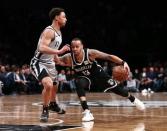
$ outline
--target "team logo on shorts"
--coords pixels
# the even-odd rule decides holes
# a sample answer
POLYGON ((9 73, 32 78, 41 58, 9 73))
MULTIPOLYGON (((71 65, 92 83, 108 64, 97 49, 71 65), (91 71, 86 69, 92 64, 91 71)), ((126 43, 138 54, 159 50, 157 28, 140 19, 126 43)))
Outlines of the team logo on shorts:
POLYGON ((110 84, 112 86, 116 85, 115 84, 114 80, 112 79, 110 79, 107 81, 109 85, 110 84))

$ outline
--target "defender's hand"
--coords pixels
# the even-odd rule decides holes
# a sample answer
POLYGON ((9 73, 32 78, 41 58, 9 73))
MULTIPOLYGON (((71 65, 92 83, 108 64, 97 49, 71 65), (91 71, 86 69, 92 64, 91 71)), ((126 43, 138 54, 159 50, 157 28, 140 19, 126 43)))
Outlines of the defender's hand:
POLYGON ((62 54, 68 51, 70 51, 70 45, 66 44, 66 45, 62 47, 59 54, 62 54))

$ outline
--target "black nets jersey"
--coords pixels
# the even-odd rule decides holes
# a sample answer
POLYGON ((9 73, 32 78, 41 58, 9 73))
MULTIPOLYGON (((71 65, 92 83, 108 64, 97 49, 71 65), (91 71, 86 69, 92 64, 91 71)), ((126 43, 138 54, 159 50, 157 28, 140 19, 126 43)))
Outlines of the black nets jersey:
POLYGON ((88 51, 90 50, 86 48, 84 49, 83 50, 83 55, 84 53, 83 58, 81 62, 82 63, 79 63, 76 61, 73 53, 71 53, 72 59, 72 69, 76 72, 74 73, 78 76, 84 76, 88 77, 92 76, 95 72, 94 72, 97 67, 98 66, 96 61, 91 61, 89 58, 88 51))
POLYGON ((99 87, 99 89, 102 88, 103 92, 105 88, 105 92, 117 86, 117 82, 112 79, 111 76, 110 76, 105 72, 104 72, 103 68, 94 60, 95 61, 91 61, 89 58, 88 51, 90 50, 86 48, 82 50, 84 54, 83 59, 81 63, 77 63, 73 54, 71 54, 72 58, 72 68, 75 72, 76 75, 74 76, 79 77, 86 77, 89 81, 90 83, 99 87))

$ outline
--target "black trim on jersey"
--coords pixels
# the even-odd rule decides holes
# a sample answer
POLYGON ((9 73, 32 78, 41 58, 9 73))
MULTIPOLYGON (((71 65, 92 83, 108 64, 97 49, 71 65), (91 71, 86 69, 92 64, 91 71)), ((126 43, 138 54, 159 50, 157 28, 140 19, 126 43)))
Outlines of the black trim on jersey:
MULTIPOLYGON (((50 29, 54 31, 55 32, 55 31, 53 27, 51 26, 49 27, 44 28, 46 29, 50 29), (51 27, 53 28, 50 28, 51 27)), ((55 40, 55 34, 54 32, 54 38, 52 38, 51 42, 55 40)), ((56 31, 56 33, 57 33, 57 32, 56 31)))
POLYGON ((33 59, 37 61, 38 62, 44 63, 47 64, 52 64, 52 62, 47 62, 43 60, 39 59, 38 58, 34 56, 33 59))
POLYGON ((35 58, 40 59, 40 57, 41 57, 43 53, 39 52, 39 54, 36 58, 36 55, 35 58))
POLYGON ((89 48, 87 48, 86 56, 87 60, 91 63, 94 63, 92 62, 96 60, 93 60, 89 59, 89 48))
POLYGON ((45 69, 43 69, 41 73, 40 73, 38 77, 39 81, 40 81, 45 77, 49 76, 49 75, 45 69))
POLYGON ((35 74, 35 69, 33 63, 34 62, 33 59, 31 64, 30 65, 31 69, 35 74))
POLYGON ((39 62, 37 61, 35 65, 37 68, 38 75, 40 72, 39 62))
POLYGON ((84 54, 81 62, 79 63, 77 62, 74 56, 74 53, 71 53, 73 63, 77 65, 81 65, 85 60, 86 56, 86 52, 85 54, 86 49, 84 49, 82 50, 84 54))
POLYGON ((31 66, 31 68, 35 74, 36 74, 35 68, 36 70, 37 68, 37 72, 39 75, 40 71, 39 62, 37 60, 33 59, 32 58, 32 62, 30 66, 31 66), (35 64, 34 65, 34 63, 35 63, 35 64))
POLYGON ((85 76, 79 76, 75 78, 78 79, 84 78, 88 80, 89 84, 88 88, 89 88, 90 91, 91 82, 90 78, 85 76))
POLYGON ((87 55, 88 51, 87 50, 89 49, 85 48, 83 49, 85 53, 85 59, 87 59, 88 61, 88 56, 87 55))
POLYGON ((38 75, 40 72, 39 61, 37 61, 35 65, 37 69, 38 75))
POLYGON ((52 27, 54 31, 59 35, 57 36, 61 36, 62 35, 58 33, 56 29, 53 28, 53 26, 49 26, 52 27))

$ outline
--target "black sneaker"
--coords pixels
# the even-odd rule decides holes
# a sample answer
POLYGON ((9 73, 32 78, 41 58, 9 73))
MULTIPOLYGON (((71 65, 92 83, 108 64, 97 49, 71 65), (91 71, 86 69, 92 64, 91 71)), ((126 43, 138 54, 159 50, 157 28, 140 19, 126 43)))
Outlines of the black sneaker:
POLYGON ((48 122, 49 113, 48 108, 49 107, 43 107, 43 111, 40 118, 40 122, 48 122))
POLYGON ((49 110, 50 110, 59 114, 65 114, 65 110, 61 109, 56 102, 50 102, 49 106, 49 110))

